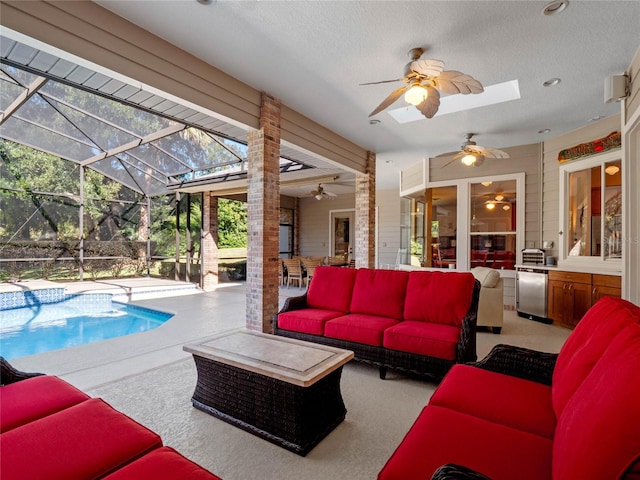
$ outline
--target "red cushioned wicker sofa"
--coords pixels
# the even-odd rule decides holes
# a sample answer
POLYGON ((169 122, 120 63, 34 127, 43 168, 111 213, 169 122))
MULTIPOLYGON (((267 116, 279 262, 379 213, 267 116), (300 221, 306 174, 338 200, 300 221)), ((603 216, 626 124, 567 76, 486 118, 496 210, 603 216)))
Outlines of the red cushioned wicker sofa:
POLYGON ((92 398, 58 377, 38 374, 29 374, 17 371, 0 356, 0 479, 5 480, 87 480, 91 479, 120 480, 215 480, 219 478, 170 448, 163 445, 158 435, 115 409, 99 398, 92 398))
POLYGON ((385 378, 387 367, 438 380, 456 363, 476 361, 476 323, 480 285, 469 272, 400 271, 372 269, 358 269, 324 266, 317 267, 307 292, 303 296, 289 298, 274 319, 274 332, 278 335, 325 344, 354 351, 355 359, 380 366, 380 378, 385 378))
POLYGON ((447 374, 403 440, 379 474, 378 480, 452 480, 456 479, 533 480, 606 480, 640 478, 640 308, 624 300, 604 297, 589 310, 566 341, 558 356, 505 345, 497 345, 485 359, 472 365, 456 365, 447 374))

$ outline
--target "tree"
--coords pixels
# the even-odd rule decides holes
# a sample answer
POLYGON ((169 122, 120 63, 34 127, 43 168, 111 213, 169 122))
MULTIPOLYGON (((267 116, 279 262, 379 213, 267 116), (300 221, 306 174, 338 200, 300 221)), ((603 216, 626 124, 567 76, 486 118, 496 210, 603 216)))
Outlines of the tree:
POLYGON ((247 212, 244 202, 220 198, 218 204, 219 239, 218 248, 241 248, 247 246, 247 212))

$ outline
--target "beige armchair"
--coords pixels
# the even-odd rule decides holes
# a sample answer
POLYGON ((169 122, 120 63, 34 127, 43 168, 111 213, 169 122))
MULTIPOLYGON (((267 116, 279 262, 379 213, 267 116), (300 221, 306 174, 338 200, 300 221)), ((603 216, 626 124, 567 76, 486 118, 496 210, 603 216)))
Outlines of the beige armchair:
POLYGON ((504 290, 503 281, 498 270, 485 267, 476 267, 471 269, 471 273, 480 281, 481 287, 478 310, 477 326, 488 327, 496 334, 500 333, 503 325, 504 315, 504 290))

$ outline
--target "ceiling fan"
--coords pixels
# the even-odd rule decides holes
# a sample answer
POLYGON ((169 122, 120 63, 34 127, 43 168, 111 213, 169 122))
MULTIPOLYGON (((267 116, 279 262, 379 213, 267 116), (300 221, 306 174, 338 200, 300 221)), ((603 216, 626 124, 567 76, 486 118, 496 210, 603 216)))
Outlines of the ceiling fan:
POLYGON ((309 192, 309 195, 314 197, 317 200, 321 200, 326 197, 330 197, 332 198, 337 196, 333 193, 325 190, 320 183, 318 185, 317 189, 313 190, 309 192))
POLYGON ((458 71, 444 71, 444 61, 434 59, 420 59, 425 50, 421 48, 413 48, 408 53, 411 61, 405 65, 403 77, 398 79, 366 83, 360 85, 369 85, 402 81, 408 84, 393 91, 369 116, 373 116, 387 108, 404 94, 404 100, 413 105, 427 118, 432 118, 437 112, 440 105, 440 91, 447 94, 460 94, 480 93, 485 90, 479 81, 470 76, 458 71))
POLYGON ((509 158, 509 154, 501 150, 495 148, 479 146, 472 138, 476 134, 472 133, 466 133, 466 141, 461 146, 461 150, 453 157, 454 158, 441 167, 443 168, 460 159, 464 166, 481 166, 484 162, 485 158, 509 158))

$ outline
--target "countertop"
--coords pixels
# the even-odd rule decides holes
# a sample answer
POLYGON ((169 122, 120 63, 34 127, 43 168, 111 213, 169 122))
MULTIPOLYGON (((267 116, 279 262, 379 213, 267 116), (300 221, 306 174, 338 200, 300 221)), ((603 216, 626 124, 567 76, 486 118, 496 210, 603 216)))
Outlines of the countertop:
POLYGON ((605 270, 601 268, 588 266, 564 265, 553 265, 531 264, 517 264, 515 266, 516 270, 533 268, 532 269, 548 271, 563 271, 581 273, 586 273, 607 275, 622 276, 622 271, 613 269, 611 270, 605 270))

